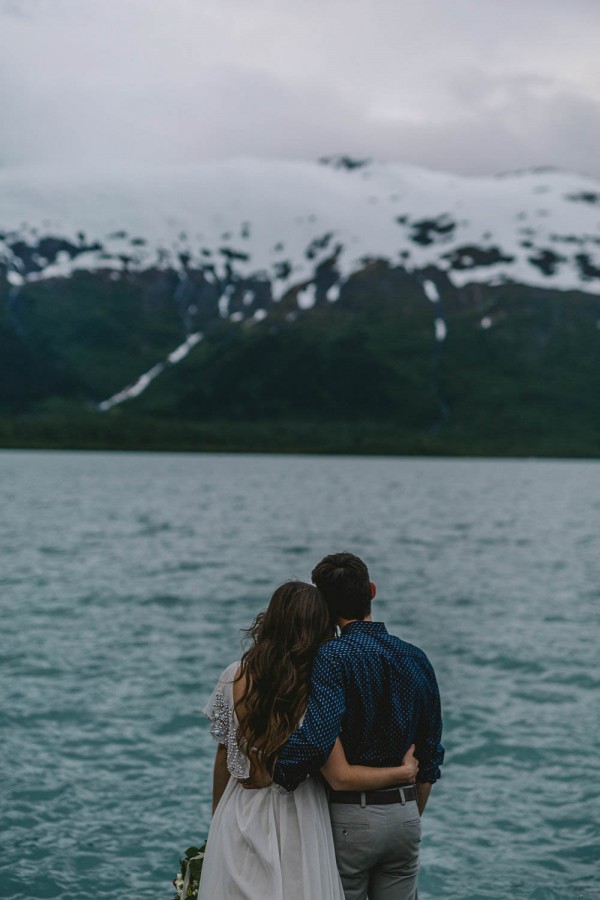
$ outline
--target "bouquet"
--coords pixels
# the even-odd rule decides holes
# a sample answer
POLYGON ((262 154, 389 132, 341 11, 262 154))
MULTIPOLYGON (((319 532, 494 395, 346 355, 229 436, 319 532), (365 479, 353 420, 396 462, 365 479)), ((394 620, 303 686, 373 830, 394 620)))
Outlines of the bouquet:
POLYGON ((201 874, 206 845, 206 841, 200 848, 195 847, 191 847, 186 850, 183 857, 180 861, 180 871, 172 882, 176 890, 176 894, 173 900, 197 900, 201 874))

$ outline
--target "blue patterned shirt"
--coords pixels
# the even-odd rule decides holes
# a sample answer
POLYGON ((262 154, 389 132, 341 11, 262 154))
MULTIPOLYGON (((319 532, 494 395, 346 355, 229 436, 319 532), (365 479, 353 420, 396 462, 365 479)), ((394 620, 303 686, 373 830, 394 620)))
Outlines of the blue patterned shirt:
POLYGON ((275 769, 274 780, 289 791, 295 789, 309 774, 317 772, 327 759, 339 735, 349 763, 381 767, 400 765, 402 758, 412 743, 416 745, 415 754, 419 761, 418 781, 433 783, 439 778, 444 755, 441 739, 442 725, 439 692, 433 668, 422 650, 388 633, 383 623, 356 620, 344 627, 339 637, 324 644, 318 649, 313 666, 310 695, 303 724, 290 738, 281 752, 275 769))

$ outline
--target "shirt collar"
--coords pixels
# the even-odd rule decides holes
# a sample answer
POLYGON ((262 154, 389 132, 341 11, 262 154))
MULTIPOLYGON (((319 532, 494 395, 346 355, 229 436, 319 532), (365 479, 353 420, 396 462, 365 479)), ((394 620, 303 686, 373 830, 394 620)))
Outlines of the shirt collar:
POLYGON ((383 633, 387 634, 386 626, 381 622, 359 620, 348 623, 341 631, 341 635, 345 635, 354 632, 361 632, 361 631, 373 633, 383 633))

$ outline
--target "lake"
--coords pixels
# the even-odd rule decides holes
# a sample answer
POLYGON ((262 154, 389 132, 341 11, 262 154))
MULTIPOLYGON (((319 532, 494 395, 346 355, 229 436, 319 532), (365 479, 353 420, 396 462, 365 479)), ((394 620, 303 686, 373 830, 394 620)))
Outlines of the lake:
POLYGON ((213 744, 200 711, 220 670, 240 655, 241 630, 266 603, 274 587, 291 577, 309 579, 312 566, 326 553, 349 549, 365 559, 378 589, 373 612, 393 632, 425 649, 436 670, 443 700, 446 763, 425 815, 419 900, 529 898, 539 900, 599 898, 598 611, 600 607, 600 462, 33 452, 0 452, 1 637, 0 896, 6 898, 121 898, 170 900, 181 851, 203 839, 209 825, 213 744))

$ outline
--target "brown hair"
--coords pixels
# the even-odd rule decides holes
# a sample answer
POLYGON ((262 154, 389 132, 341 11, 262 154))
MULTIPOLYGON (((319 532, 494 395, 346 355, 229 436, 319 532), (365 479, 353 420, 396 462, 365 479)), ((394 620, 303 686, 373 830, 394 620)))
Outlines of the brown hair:
POLYGON ((238 738, 253 763, 264 766, 271 774, 281 748, 298 725, 308 700, 313 659, 319 644, 334 636, 333 625, 326 605, 317 589, 312 585, 297 581, 282 584, 274 593, 266 610, 260 613, 247 631, 252 642, 241 658, 239 679, 245 679, 245 687, 236 707, 239 722, 238 738))

